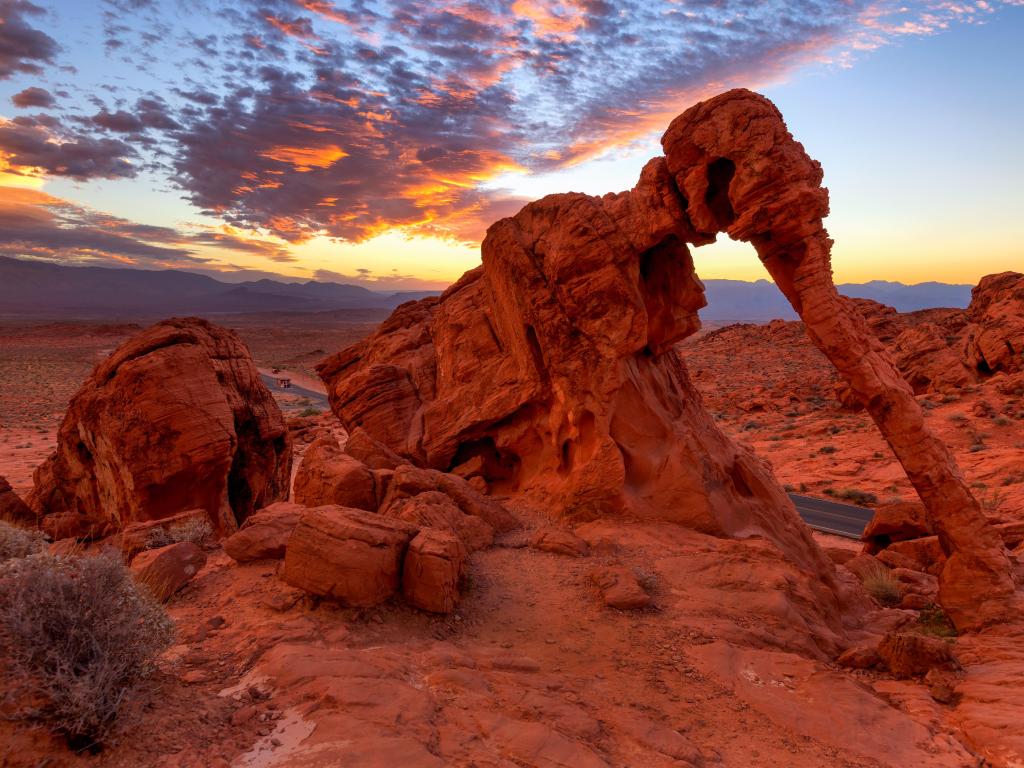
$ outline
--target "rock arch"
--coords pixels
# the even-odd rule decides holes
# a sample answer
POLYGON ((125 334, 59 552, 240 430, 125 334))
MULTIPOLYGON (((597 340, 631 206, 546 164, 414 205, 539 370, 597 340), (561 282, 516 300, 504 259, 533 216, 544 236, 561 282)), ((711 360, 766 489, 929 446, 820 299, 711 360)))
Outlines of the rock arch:
POLYGON ((829 238, 821 222, 829 210, 820 167, 790 135, 778 110, 765 97, 736 89, 692 107, 673 121, 661 141, 666 155, 648 161, 634 190, 598 198, 580 194, 551 195, 490 226, 482 247, 482 266, 467 273, 439 298, 403 305, 368 339, 324 361, 318 369, 328 388, 333 409, 350 430, 358 426, 414 462, 479 478, 498 491, 526 494, 562 514, 580 518, 614 514, 673 521, 717 535, 769 537, 796 563, 830 580, 832 571, 764 463, 721 433, 703 406, 673 345, 699 329, 698 311, 706 302, 687 246, 711 243, 719 232, 752 243, 770 274, 804 321, 813 340, 849 382, 893 448, 929 510, 949 559, 941 580, 941 600, 959 627, 979 626, 1002 616, 1014 588, 1005 551, 965 484, 948 449, 927 428, 913 394, 861 318, 839 296, 832 281, 829 238))

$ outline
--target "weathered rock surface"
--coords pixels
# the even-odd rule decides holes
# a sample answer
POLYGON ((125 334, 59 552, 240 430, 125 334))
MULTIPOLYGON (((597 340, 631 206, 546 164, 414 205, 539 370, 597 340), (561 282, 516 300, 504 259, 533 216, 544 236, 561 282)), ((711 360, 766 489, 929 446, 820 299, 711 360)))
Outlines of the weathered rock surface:
POLYGON ((315 594, 336 599, 349 606, 367 607, 379 604, 396 593, 400 585, 402 564, 409 542, 418 531, 417 526, 403 521, 364 511, 336 506, 324 506, 305 511, 288 540, 284 563, 283 579, 289 584, 315 594))
POLYGON ((926 511, 921 503, 911 502, 894 502, 877 507, 873 517, 865 529, 861 537, 867 544, 866 551, 871 554, 877 554, 891 542, 923 537, 933 533, 926 511))
POLYGON ((277 502, 257 511, 245 520, 239 531, 233 534, 223 542, 224 551, 237 562, 246 562, 258 559, 284 557, 288 541, 293 531, 308 508, 291 502, 277 502))
POLYGON ((972 300, 966 312, 971 322, 966 331, 967 340, 968 362, 982 375, 998 371, 1013 372, 1024 370, 1024 274, 1013 272, 1005 272, 984 277, 972 291, 972 300))
POLYGON ((672 122, 661 141, 666 155, 649 161, 633 191, 596 198, 579 194, 551 195, 491 226, 482 247, 483 262, 439 297, 401 306, 370 338, 320 363, 333 409, 348 429, 363 428, 371 437, 420 465, 450 471, 473 460, 480 479, 493 493, 526 493, 568 516, 583 520, 613 513, 668 520, 721 536, 765 535, 803 567, 831 580, 834 567, 813 543, 789 501, 762 462, 726 437, 706 412, 673 345, 699 329, 697 310, 706 303, 686 244, 711 243, 719 232, 752 244, 770 274, 802 318, 809 335, 849 383, 852 397, 869 411, 919 492, 948 556, 941 581, 941 600, 959 627, 980 626, 1005 616, 1014 591, 1009 560, 945 446, 926 425, 912 390, 862 317, 834 288, 830 266, 831 241, 821 222, 829 210, 820 167, 792 137, 772 103, 748 91, 734 90, 694 106, 672 122))
POLYGON ((429 492, 439 492, 449 497, 464 514, 481 519, 496 532, 507 532, 518 527, 518 521, 503 505, 472 488, 468 482, 457 475, 416 467, 410 464, 404 464, 395 469, 388 483, 388 489, 381 506, 382 511, 393 508, 399 500, 416 496, 429 492))
POLYGON ((4 477, 0 475, 0 519, 14 524, 33 524, 37 520, 31 509, 18 495, 4 477))
POLYGON ((459 591, 463 576, 467 552, 461 540, 451 533, 424 528, 410 542, 403 565, 402 580, 403 596, 409 604, 421 610, 436 613, 451 613, 459 601, 459 591))
POLYGON ((530 545, 535 549, 548 552, 576 557, 586 556, 589 552, 589 546, 585 541, 576 536, 570 531, 552 526, 539 529, 531 538, 530 545))
POLYGON ((356 428, 349 435, 344 448, 345 452, 374 470, 395 469, 400 465, 407 462, 382 443, 375 440, 362 428, 356 428))
POLYGON ((956 665, 949 641, 939 638, 910 633, 894 632, 886 635, 879 644, 877 649, 879 655, 892 674, 898 678, 906 678, 924 675, 932 669, 953 669, 956 665))
POLYGON ((647 607, 651 602, 650 596, 640 583, 632 569, 625 566, 608 566, 595 569, 591 574, 591 579, 601 592, 604 603, 609 607, 622 610, 637 609, 647 607))
POLYGON ((335 505, 373 511, 379 508, 374 477, 369 467, 341 450, 337 442, 333 437, 325 435, 314 441, 307 449, 296 473, 293 485, 293 498, 296 503, 308 506, 335 505))
POLYGON ((235 333, 196 318, 164 320, 132 337, 101 363, 74 396, 60 428, 56 452, 36 470, 29 504, 39 516, 61 518, 60 535, 99 536, 135 522, 159 519, 198 507, 206 510, 217 532, 230 533, 253 511, 287 495, 291 456, 286 427, 280 410, 261 380, 248 352, 235 333))
POLYGON ((465 514, 449 496, 438 491, 426 491, 415 495, 393 499, 388 505, 381 508, 381 514, 407 521, 423 527, 427 527, 450 532, 458 537, 470 553, 491 545, 494 539, 494 529, 484 520, 476 516, 465 514))
POLYGON ((207 559, 202 549, 192 542, 179 542, 162 547, 144 551, 135 556, 129 567, 138 582, 147 587, 158 600, 166 601, 192 579, 205 564, 207 559))

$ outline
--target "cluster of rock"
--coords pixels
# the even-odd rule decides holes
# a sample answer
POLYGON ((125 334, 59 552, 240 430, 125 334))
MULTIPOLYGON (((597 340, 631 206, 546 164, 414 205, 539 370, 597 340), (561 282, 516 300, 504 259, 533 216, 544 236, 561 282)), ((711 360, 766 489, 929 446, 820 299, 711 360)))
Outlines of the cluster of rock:
MULTIPOLYGON (((984 276, 972 290, 972 299, 966 310, 938 309, 901 314, 891 307, 868 300, 851 300, 863 315, 880 341, 886 345, 898 367, 916 394, 951 391, 982 381, 996 373, 1017 374, 1024 371, 1024 275, 1013 271, 984 276)), ((851 408, 862 407, 848 386, 841 385, 836 389, 840 402, 851 408)))
POLYGON ((294 502, 276 503, 254 513, 224 544, 225 551, 238 562, 267 558, 283 558, 282 578, 291 585, 352 607, 370 607, 401 593, 409 604, 426 611, 448 614, 456 607, 468 554, 492 544, 496 533, 511 531, 518 523, 503 506, 479 493, 462 477, 409 465, 364 434, 356 433, 348 439, 344 451, 332 436, 321 436, 307 449, 294 481, 294 502))

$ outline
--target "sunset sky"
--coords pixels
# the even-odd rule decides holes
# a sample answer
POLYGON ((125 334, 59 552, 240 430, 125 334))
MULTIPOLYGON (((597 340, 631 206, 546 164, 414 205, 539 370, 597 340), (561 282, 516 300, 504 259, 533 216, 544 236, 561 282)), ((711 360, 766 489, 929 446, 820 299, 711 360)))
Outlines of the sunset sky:
MULTIPOLYGON (((488 224, 544 194, 571 190, 597 194, 630 188, 670 119, 697 100, 736 85, 757 89, 776 101, 796 138, 823 164, 831 194, 835 273, 842 283, 872 280, 971 282, 988 273, 1024 267, 1024 0, 944 2, 603 0, 469 2, 262 0, 217 3, 200 0, 0 0, 0 254, 72 263, 200 270, 239 280, 272 272, 292 278, 351 281, 382 290, 442 287, 479 262, 479 243, 488 224)), ((748 245, 725 242, 695 251, 700 276, 757 279, 766 276, 748 245)))

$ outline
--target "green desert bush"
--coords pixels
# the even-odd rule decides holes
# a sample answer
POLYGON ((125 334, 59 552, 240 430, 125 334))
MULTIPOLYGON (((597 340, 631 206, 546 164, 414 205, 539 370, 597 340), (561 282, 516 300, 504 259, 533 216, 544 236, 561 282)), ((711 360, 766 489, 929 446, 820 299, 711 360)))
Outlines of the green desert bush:
POLYGON ((45 535, 41 532, 20 528, 0 520, 0 563, 13 558, 21 558, 44 550, 47 545, 45 535))
POLYGON ((879 564, 864 575, 863 584, 868 593, 881 605, 892 606, 899 604, 902 597, 899 581, 894 577, 888 568, 883 565, 879 564))
POLYGON ((57 557, 42 553, 0 562, 0 665, 4 670, 3 704, 5 712, 19 719, 40 723, 66 736, 71 747, 78 749, 96 749, 111 737, 119 712, 139 683, 153 670, 157 656, 171 644, 174 626, 158 603, 138 589, 117 553, 110 552, 92 557, 57 557))

